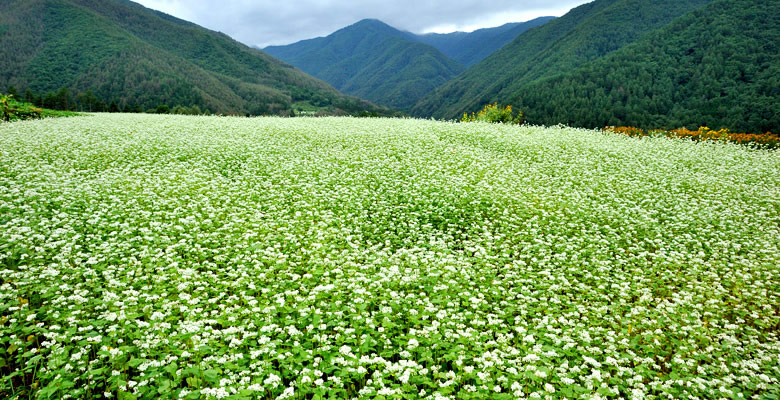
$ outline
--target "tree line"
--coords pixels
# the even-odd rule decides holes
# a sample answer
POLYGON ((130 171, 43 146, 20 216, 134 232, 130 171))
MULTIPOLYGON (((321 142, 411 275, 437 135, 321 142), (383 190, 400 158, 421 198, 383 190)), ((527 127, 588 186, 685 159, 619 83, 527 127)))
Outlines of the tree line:
POLYGON ((131 102, 120 102, 113 100, 107 102, 99 98, 90 90, 84 92, 74 93, 65 86, 56 91, 49 91, 44 94, 36 93, 27 88, 22 94, 15 86, 10 86, 5 92, 17 100, 32 104, 38 107, 55 110, 66 111, 95 112, 153 113, 164 114, 207 115, 212 113, 207 109, 203 110, 197 105, 186 106, 178 105, 171 107, 165 103, 153 108, 145 109, 139 104, 131 102))

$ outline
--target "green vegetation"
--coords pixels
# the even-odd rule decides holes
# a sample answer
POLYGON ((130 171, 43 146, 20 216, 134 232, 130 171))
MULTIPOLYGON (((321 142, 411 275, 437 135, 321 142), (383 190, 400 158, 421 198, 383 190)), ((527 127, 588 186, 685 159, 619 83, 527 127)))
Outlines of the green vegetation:
POLYGON ((0 119, 7 122, 30 119, 41 118, 43 109, 34 107, 30 104, 24 103, 20 103, 14 100, 13 96, 0 94, 0 119))
POLYGON ((17 101, 13 95, 4 95, 0 94, 0 120, 8 122, 31 119, 35 119, 51 117, 59 117, 78 116, 78 113, 38 108, 31 104, 17 101))
POLYGON ((588 127, 630 125, 652 129, 685 127, 694 130, 701 126, 709 126, 718 129, 725 128, 740 132, 761 133, 780 132, 780 8, 774 0, 719 0, 703 8, 689 13, 650 35, 603 58, 587 64, 572 72, 534 82, 507 96, 505 100, 519 105, 524 109, 530 122, 538 124, 565 124, 588 127), (766 12, 773 8, 777 12, 766 12))
POLYGON ((415 36, 418 41, 431 45, 447 56, 467 67, 471 67, 484 59, 513 40, 522 33, 532 28, 543 25, 556 17, 540 17, 530 21, 519 23, 509 23, 498 27, 481 29, 470 32, 456 32, 444 34, 432 33, 415 36))
POLYGON ((501 102, 514 104, 524 109, 528 123, 550 125, 561 124, 591 128, 610 126, 633 126, 649 129, 695 129, 704 125, 740 132, 762 133, 780 131, 780 51, 780 11, 775 0, 722 0, 659 1, 641 0, 597 0, 574 9, 564 16, 518 36, 513 42, 428 95, 412 109, 411 114, 420 117, 456 118, 464 113, 473 112, 486 103, 501 102))
POLYGON ((409 119, 196 117, 140 114, 104 114, 0 125, 0 398, 75 399, 433 399, 774 398, 780 391, 780 181, 778 153, 734 144, 649 137, 638 138, 574 128, 452 123, 409 119))
POLYGON ((543 17, 524 23, 514 23, 495 28, 482 29, 469 33, 434 34, 418 35, 400 31, 378 20, 364 20, 333 33, 327 37, 307 40, 284 46, 269 46, 263 50, 327 82, 343 92, 397 109, 408 110, 424 96, 465 70, 465 66, 471 66, 512 40, 522 32, 550 21, 555 17, 543 17))
POLYGON ((499 106, 498 103, 488 105, 484 106, 482 110, 477 113, 468 114, 464 113, 461 122, 480 122, 497 123, 518 124, 522 124, 524 121, 523 113, 519 109, 516 115, 513 113, 512 106, 508 105, 504 107, 499 106))
MULTIPOLYGON (((424 98, 413 108, 412 115, 441 118, 457 118, 464 112, 477 111, 482 105, 497 102, 509 102, 520 105, 513 98, 527 93, 527 87, 536 80, 563 74, 590 61, 604 56, 641 37, 648 32, 662 27, 686 12, 706 4, 711 0, 596 0, 573 9, 565 15, 520 35, 512 42, 424 98)), ((522 104, 523 109, 527 111, 530 122, 535 111, 522 104)))
POLYGON ((200 108, 196 106, 191 107, 175 106, 174 108, 170 110, 171 115, 172 114, 185 115, 202 115, 204 114, 200 108))
POLYGON ((80 101, 53 108, 93 111, 111 111, 111 103, 120 111, 139 111, 156 108, 160 105, 194 107, 216 113, 241 115, 290 114, 292 102, 316 100, 320 110, 333 113, 356 114, 366 110, 390 116, 392 112, 359 99, 342 95, 327 84, 306 75, 258 50, 247 47, 226 36, 145 8, 133 2, 122 0, 8 0, 0 3, 0 60, 0 89, 15 87, 41 97, 55 97, 62 89, 80 101))
POLYGON ((364 20, 333 33, 327 37, 307 40, 284 46, 269 46, 263 50, 327 82, 343 92, 397 109, 408 110, 424 96, 465 70, 465 66, 473 65, 507 43, 526 30, 546 23, 554 17, 543 17, 524 23, 514 23, 495 28, 482 29, 469 33, 434 34, 418 35, 400 31, 378 20, 364 20))
POLYGON ((399 31, 377 20, 363 20, 323 38, 311 39, 285 46, 271 46, 264 49, 268 53, 295 66, 308 73, 329 83, 345 93, 397 109, 408 110, 422 97, 464 70, 463 66, 442 54, 433 47, 416 41, 414 35, 399 31))

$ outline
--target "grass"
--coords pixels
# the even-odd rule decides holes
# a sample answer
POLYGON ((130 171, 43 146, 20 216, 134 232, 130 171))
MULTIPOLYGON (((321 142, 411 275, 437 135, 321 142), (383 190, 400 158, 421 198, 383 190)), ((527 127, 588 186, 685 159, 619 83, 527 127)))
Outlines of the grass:
POLYGON ((0 124, 0 398, 236 399, 401 398, 511 399, 516 398, 771 398, 780 394, 780 206, 779 153, 726 143, 626 136, 569 128, 445 123, 420 120, 335 118, 243 118, 104 114, 88 117, 0 124))
POLYGON ((47 109, 43 108, 41 114, 41 118, 54 118, 67 117, 84 116, 85 114, 77 112, 71 111, 67 111, 47 109))

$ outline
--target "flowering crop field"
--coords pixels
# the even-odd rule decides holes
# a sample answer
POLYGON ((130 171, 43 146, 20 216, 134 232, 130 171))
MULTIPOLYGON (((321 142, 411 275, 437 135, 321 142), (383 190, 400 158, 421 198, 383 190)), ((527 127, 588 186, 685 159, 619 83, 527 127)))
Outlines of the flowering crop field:
POLYGON ((695 142, 656 137, 634 138, 588 130, 389 119, 234 118, 109 114, 0 124, 0 398, 237 399, 376 398, 380 399, 649 398, 779 398, 780 386, 780 153, 726 143, 695 142))

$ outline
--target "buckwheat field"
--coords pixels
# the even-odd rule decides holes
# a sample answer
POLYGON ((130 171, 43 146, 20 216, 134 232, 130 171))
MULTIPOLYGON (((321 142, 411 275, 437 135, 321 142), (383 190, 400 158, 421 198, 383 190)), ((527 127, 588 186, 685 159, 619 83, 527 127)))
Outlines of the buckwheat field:
POLYGON ((0 124, 0 398, 73 399, 310 399, 333 398, 421 399, 612 398, 644 399, 779 398, 780 387, 780 152, 731 144, 630 137, 563 127, 542 128, 393 119, 235 118, 109 114, 0 124))

